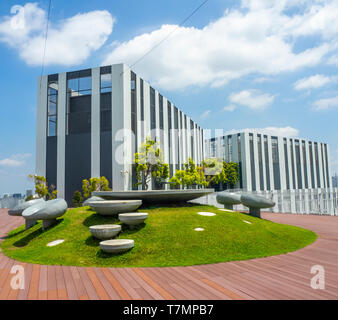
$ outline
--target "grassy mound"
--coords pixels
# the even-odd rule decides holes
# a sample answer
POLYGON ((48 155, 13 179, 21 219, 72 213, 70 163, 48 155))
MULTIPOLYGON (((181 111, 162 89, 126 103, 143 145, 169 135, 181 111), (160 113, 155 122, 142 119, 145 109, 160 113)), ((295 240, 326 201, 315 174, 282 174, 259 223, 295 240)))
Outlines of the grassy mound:
POLYGON ((133 231, 123 226, 118 238, 123 239, 134 239, 135 247, 129 252, 119 255, 104 254, 99 247, 99 240, 92 237, 88 227, 92 225, 113 223, 120 224, 119 220, 113 217, 102 217, 87 207, 68 210, 59 223, 43 232, 40 223, 25 232, 23 225, 11 232, 1 246, 3 251, 7 256, 20 261, 40 264, 57 265, 129 267, 178 266, 204 264, 263 257, 285 253, 299 249, 315 241, 316 234, 308 230, 293 226, 279 224, 240 213, 231 213, 222 211, 212 206, 193 205, 181 207, 150 207, 138 211, 150 213, 145 223, 133 231), (53 247, 45 246, 50 242, 59 239, 65 239, 63 243, 53 247), (196 214, 201 211, 217 213, 215 216, 203 216, 196 214), (198 227, 206 229, 203 231, 194 231, 198 227))

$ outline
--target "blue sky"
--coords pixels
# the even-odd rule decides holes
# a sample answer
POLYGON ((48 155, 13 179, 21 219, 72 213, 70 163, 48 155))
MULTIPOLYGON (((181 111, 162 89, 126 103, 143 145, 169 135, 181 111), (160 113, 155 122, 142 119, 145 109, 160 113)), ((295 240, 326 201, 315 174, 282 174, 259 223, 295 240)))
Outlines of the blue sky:
MULTIPOLYGON (((252 128, 263 129, 270 133, 305 138, 329 143, 331 150, 331 161, 333 172, 338 171, 338 142, 337 135, 338 99, 338 0, 302 0, 252 0, 232 1, 210 0, 183 27, 176 26, 200 4, 202 0, 142 1, 131 0, 117 1, 95 0, 69 1, 53 0, 45 61, 45 74, 67 71, 125 61, 130 66, 170 33, 169 38, 132 68, 204 128, 231 130, 252 128)), ((26 176, 35 170, 35 131, 37 79, 41 72, 41 67, 48 1, 31 2, 3 0, 0 4, 0 59, 1 63, 0 84, 1 91, 0 118, 0 195, 6 192, 23 192, 32 186, 26 176)))

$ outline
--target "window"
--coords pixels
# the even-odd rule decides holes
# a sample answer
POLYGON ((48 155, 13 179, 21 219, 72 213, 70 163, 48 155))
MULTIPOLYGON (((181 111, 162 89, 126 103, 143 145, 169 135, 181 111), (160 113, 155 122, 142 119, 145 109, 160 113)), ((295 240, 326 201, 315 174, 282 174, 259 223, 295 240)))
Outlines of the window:
POLYGON ((267 190, 271 190, 270 177, 270 173, 269 156, 269 152, 267 136, 265 134, 264 137, 264 146, 265 160, 266 170, 266 174, 267 190))
POLYGON ((315 188, 315 183, 314 168, 313 151, 313 149, 312 142, 309 142, 309 154, 310 164, 311 178, 312 184, 312 188, 315 188))
POLYGON ((278 138, 276 137, 271 137, 272 151, 273 170, 274 180, 274 187, 276 190, 280 190, 281 189, 280 176, 279 159, 278 148, 278 138))
POLYGON ((249 142, 250 154, 250 158, 251 176, 252 190, 255 191, 256 191, 256 180, 255 167, 254 154, 253 139, 253 135, 251 132, 249 135, 249 142))
POLYGON ((306 150, 305 141, 302 141, 302 146, 303 162, 304 176, 305 184, 305 188, 308 188, 308 180, 307 163, 306 150))
POLYGON ((286 182, 287 189, 290 189, 289 171, 288 156, 287 143, 287 139, 285 138, 283 139, 284 147, 284 156, 285 166, 286 182))
POLYGON ((84 73, 80 71, 76 72, 74 72, 67 74, 68 84, 67 83, 68 93, 70 97, 74 97, 86 95, 90 95, 92 87, 91 72, 87 73, 89 72, 84 73))
POLYGON ((47 135, 50 136, 56 136, 57 134, 57 114, 58 94, 58 81, 50 81, 48 84, 48 113, 47 111, 48 116, 47 135))
POLYGON ((260 134, 258 134, 257 137, 258 143, 257 141, 258 147, 258 156, 259 166, 260 184, 260 190, 264 190, 263 167, 262 147, 262 138, 260 134))
MULTIPOLYGON (((155 129, 156 125, 156 117, 155 100, 155 91, 151 86, 150 88, 150 103, 151 121, 151 130, 155 129)), ((154 136, 154 133, 153 134, 154 136)))
POLYGON ((67 130, 66 128, 67 135, 71 134, 90 133, 91 127, 91 94, 92 88, 91 73, 91 69, 72 72, 67 73, 67 113, 66 117, 67 121, 67 130))
POLYGON ((296 159, 297 175, 298 189, 302 189, 302 173, 301 168, 300 151, 300 145, 299 140, 295 140, 295 147, 296 159))
POLYGON ((101 93, 111 92, 112 90, 112 79, 111 74, 101 74, 100 79, 100 85, 101 93))

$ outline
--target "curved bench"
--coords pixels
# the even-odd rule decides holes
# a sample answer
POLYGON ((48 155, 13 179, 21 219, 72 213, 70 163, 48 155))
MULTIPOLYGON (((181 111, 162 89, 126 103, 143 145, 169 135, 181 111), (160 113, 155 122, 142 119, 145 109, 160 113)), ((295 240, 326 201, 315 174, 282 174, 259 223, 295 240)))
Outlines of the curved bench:
POLYGON ((217 194, 216 199, 216 200, 219 204, 223 204, 225 209, 233 210, 233 205, 240 204, 241 204, 241 195, 236 193, 228 192, 224 191, 226 192, 221 192, 217 194))
POLYGON ((36 222, 36 220, 42 220, 42 230, 44 230, 53 224, 55 224, 57 218, 63 216, 67 209, 67 202, 63 199, 59 198, 59 199, 50 200, 48 201, 40 202, 31 206, 23 211, 22 215, 29 224, 32 221, 36 222))
POLYGON ((250 194, 243 193, 241 197, 241 201, 243 204, 249 208, 249 214, 256 217, 261 217, 260 212, 261 209, 266 208, 270 208, 275 206, 275 202, 271 200, 261 196, 250 194))

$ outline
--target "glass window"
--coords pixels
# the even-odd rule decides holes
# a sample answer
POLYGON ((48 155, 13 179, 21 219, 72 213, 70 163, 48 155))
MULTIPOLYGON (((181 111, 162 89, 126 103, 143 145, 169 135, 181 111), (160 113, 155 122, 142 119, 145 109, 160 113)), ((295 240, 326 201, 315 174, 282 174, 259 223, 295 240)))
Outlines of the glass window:
POLYGON ((79 78, 79 91, 91 91, 92 85, 91 77, 82 77, 84 78, 79 78))
POLYGON ((56 136, 57 134, 57 111, 58 91, 58 82, 56 81, 50 81, 48 84, 48 104, 47 115, 48 119, 47 128, 47 135, 50 136, 56 136))
POLYGON ((101 93, 110 92, 112 91, 112 81, 111 74, 101 74, 101 78, 100 80, 101 86, 100 84, 101 92, 101 93))

